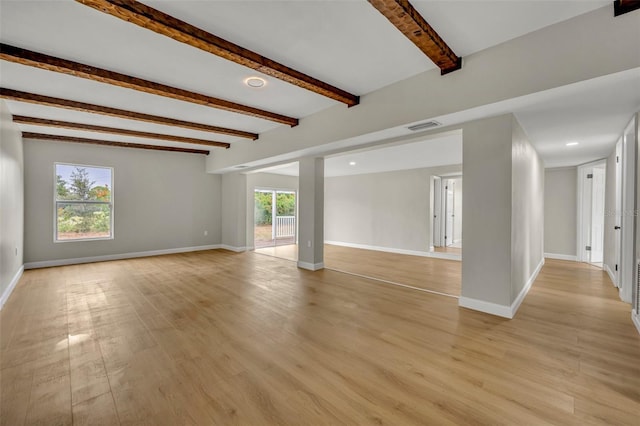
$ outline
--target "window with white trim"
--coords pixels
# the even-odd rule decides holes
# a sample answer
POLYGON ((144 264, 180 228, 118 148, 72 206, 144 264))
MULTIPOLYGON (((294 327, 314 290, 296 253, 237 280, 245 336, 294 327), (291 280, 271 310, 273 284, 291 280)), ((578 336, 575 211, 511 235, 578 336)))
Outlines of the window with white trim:
POLYGON ((113 239, 113 169, 109 167, 56 163, 54 169, 55 180, 54 199, 54 241, 58 242, 86 240, 113 239))

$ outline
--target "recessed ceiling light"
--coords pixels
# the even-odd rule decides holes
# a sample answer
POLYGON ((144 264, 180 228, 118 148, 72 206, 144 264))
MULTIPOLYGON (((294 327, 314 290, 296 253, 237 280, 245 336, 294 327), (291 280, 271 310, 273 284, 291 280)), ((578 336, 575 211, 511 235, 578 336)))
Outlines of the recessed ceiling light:
POLYGON ((351 166, 355 166, 356 164, 356 162, 354 161, 350 161, 349 164, 351 166))
POLYGON ((247 86, 254 88, 258 88, 262 87, 266 85, 266 81, 262 78, 258 77, 250 77, 244 80, 244 81, 247 86))
POLYGON ((574 146, 579 144, 579 142, 570 142, 565 145, 567 146, 574 146))

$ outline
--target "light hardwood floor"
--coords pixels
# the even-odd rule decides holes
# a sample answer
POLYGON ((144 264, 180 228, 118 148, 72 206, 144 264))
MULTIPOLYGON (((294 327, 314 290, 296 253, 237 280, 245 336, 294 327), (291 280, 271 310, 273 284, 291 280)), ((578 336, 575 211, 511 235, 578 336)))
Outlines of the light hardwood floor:
POLYGON ((325 266, 329 268, 392 282, 456 296, 460 296, 461 286, 461 261, 439 259, 426 257, 359 249, 325 244, 324 259, 325 266))
POLYGON ((460 255, 462 254, 462 248, 460 247, 454 247, 448 246, 450 247, 436 247, 434 248, 434 252, 439 253, 444 253, 460 255))
POLYGON ((602 270, 573 262, 548 261, 514 320, 510 321, 459 308, 456 299, 385 284, 329 270, 310 272, 298 269, 291 262, 251 253, 238 253, 211 251, 27 271, 0 314, 1 397, 0 418, 3 425, 42 424, 256 425, 387 424, 470 424, 567 425, 606 424, 637 425, 640 412, 640 337, 630 321, 629 306, 621 302, 602 270))
MULTIPOLYGON (((324 244, 324 263, 326 268, 361 276, 446 294, 459 297, 461 286, 461 261, 447 260, 370 250, 324 244)), ((293 261, 297 261, 298 248, 297 244, 255 249, 255 253, 261 254, 293 261)), ((459 250, 454 254, 460 254, 459 249, 452 249, 448 250, 459 250)))

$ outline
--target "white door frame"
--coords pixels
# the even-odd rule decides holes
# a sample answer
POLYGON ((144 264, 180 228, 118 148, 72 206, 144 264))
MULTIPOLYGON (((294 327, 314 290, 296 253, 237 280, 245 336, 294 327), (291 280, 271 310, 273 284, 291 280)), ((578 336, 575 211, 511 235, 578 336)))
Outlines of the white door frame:
POLYGON ((635 272, 635 267, 636 263, 634 253, 635 231, 635 195, 636 178, 635 174, 636 146, 636 125, 634 117, 625 129, 622 139, 622 200, 621 223, 621 251, 620 278, 619 284, 621 300, 628 303, 632 303, 632 290, 635 272))
POLYGON ((604 165, 606 168, 606 160, 599 160, 578 166, 577 171, 577 252, 577 261, 582 262, 590 262, 590 254, 586 247, 590 243, 591 235, 591 212, 592 208, 591 193, 591 189, 592 181, 586 177, 592 173, 594 167, 604 165))

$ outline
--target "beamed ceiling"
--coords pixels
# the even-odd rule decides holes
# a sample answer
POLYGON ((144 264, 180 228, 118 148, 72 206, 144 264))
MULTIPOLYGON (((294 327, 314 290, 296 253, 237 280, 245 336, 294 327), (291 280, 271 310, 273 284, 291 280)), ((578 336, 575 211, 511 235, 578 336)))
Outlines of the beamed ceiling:
POLYGON ((67 142, 76 142, 208 154, 240 144, 260 144, 260 134, 280 126, 303 126, 305 117, 340 103, 345 108, 357 108, 362 97, 382 87, 438 67, 444 79, 464 65, 464 56, 604 5, 602 1, 437 2, 418 0, 270 1, 152 1, 109 0, 1 1, 0 6, 0 93, 26 137, 67 142), (260 77, 267 83, 262 88, 250 88, 244 82, 249 77, 260 77))

